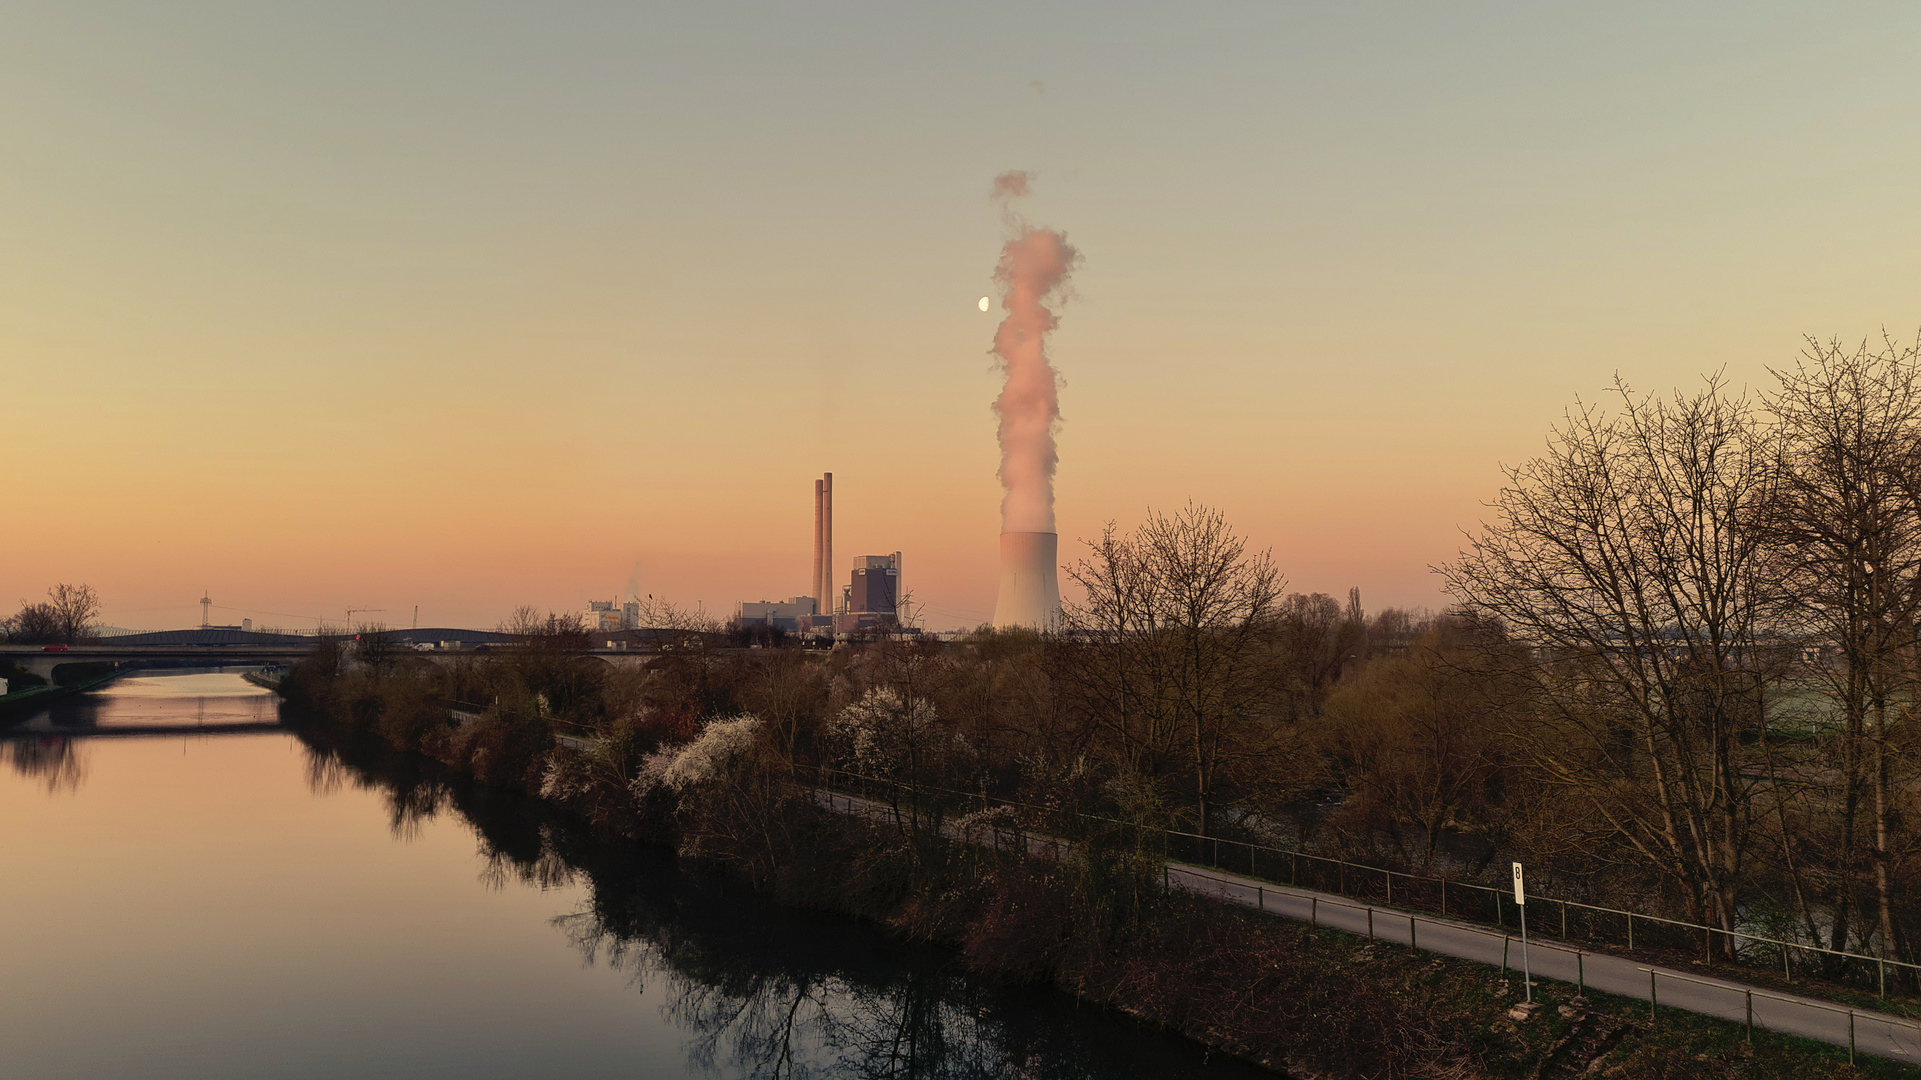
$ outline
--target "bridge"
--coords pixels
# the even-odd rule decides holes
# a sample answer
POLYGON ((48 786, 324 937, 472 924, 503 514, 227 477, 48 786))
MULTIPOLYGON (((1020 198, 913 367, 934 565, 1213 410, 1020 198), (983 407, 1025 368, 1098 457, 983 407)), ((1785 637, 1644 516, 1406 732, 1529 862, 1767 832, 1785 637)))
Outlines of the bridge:
MULTIPOLYGON (((125 667, 164 662, 189 662, 208 666, 294 664, 312 654, 328 639, 213 628, 125 636, 50 650, 40 645, 0 645, 0 662, 10 662, 52 683, 56 669, 67 665, 107 663, 125 667)), ((398 662, 447 664, 461 658, 511 651, 518 647, 512 635, 496 632, 449 629, 392 631, 398 662)), ((591 648, 578 655, 594 657, 614 667, 641 664, 675 641, 670 631, 622 631, 617 637, 602 635, 595 638, 610 647, 591 648)))
POLYGON ((288 729, 276 721, 234 721, 192 724, 91 725, 30 727, 24 726, 0 731, 0 742, 12 742, 42 740, 58 740, 81 737, 90 739, 109 738, 136 738, 158 736, 250 734, 284 732, 288 729))
POLYGON ((68 665, 106 663, 124 666, 161 661, 192 661, 210 666, 237 665, 293 664, 313 653, 317 643, 309 641, 297 644, 212 645, 147 645, 83 644, 51 652, 38 645, 0 645, 0 661, 7 661, 51 682, 57 668, 68 665))

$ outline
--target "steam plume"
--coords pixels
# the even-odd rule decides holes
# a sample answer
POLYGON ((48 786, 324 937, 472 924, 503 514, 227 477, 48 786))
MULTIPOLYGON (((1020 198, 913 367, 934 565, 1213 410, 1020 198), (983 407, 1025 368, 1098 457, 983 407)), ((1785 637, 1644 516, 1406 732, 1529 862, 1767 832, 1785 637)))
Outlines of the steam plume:
POLYGON ((1001 174, 994 179, 991 197, 999 201, 1022 197, 1029 193, 1030 176, 1025 170, 1013 170, 1001 174))
POLYGON ((1005 243, 995 275, 1007 315, 996 332, 992 352, 1007 380, 995 404, 1002 459, 999 475, 1006 493, 1002 503, 1003 532, 1055 532, 1053 482, 1058 456, 1053 434, 1059 418, 1058 376, 1047 358, 1044 339, 1059 323, 1047 302, 1060 299, 1080 256, 1061 232, 1031 226, 1008 208, 1007 201, 1028 194, 1029 174, 1017 171, 1002 174, 994 180, 992 197, 1001 204, 1014 237, 1005 243))

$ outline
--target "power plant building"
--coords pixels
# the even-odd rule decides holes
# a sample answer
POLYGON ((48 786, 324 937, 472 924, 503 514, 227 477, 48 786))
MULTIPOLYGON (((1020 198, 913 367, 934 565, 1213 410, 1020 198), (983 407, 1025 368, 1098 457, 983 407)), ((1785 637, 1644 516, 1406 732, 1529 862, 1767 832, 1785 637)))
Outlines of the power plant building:
POLYGON ((893 615, 897 613, 900 553, 889 556, 863 556, 856 559, 847 593, 846 611, 893 615))
POLYGON ((737 607, 735 621, 741 627, 763 626, 786 631, 798 631, 812 624, 817 608, 815 597, 796 596, 780 601, 741 602, 737 607))
POLYGON ((792 596, 780 601, 743 601, 736 606, 735 625, 817 633, 846 633, 899 624, 902 593, 902 553, 854 558, 850 576, 845 585, 834 582, 833 553, 833 473, 826 473, 814 482, 813 596, 792 596))
POLYGON ((854 560, 849 583, 843 590, 841 609, 834 621, 835 630, 841 634, 899 624, 899 605, 902 594, 902 553, 896 552, 885 556, 860 556, 854 560))
POLYGON ((585 617, 586 628, 592 633, 607 632, 638 628, 640 620, 640 606, 637 600, 622 603, 611 601, 589 601, 585 617))

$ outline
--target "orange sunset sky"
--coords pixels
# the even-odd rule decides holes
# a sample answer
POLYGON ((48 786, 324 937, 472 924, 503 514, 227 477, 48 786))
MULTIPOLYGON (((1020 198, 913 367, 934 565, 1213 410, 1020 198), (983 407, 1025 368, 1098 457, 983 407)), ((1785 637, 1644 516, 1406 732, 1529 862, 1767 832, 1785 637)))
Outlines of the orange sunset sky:
POLYGON ((1428 565, 1448 559, 1500 484, 1499 463, 1524 460, 1575 397, 1598 398, 1614 374, 1660 391, 1716 368, 1756 385, 1810 334, 1851 339, 1920 327, 1921 8, 1905 5, 1704 4, 698 5, 403 3, 317 5, 22 3, 0 10, 0 600, 7 610, 62 580, 96 585, 114 626, 196 625, 205 588, 220 620, 300 626, 378 607, 391 622, 491 627, 518 604, 570 610, 627 586, 713 612, 808 590, 813 477, 835 472, 838 578, 854 555, 900 550, 931 629, 971 626, 991 615, 999 523, 987 293, 1004 230, 987 190, 1003 169, 1035 173, 1028 218, 1064 232, 1085 257, 1051 349, 1064 380, 1057 489, 1061 546, 1193 498, 1220 508, 1306 592, 1361 587, 1369 607, 1444 603, 1428 565))

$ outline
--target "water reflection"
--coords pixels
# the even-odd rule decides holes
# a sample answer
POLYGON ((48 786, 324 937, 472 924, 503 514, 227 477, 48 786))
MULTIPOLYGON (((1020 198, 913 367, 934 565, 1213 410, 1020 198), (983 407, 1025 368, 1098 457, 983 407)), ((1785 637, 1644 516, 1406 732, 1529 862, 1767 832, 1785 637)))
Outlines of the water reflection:
POLYGON ((688 1062, 698 1071, 753 1078, 1033 1078, 1037 1080, 1105 1080, 1122 1077, 1249 1077, 1270 1075, 1233 1061, 1209 1061, 1202 1049, 1104 1010, 1080 1007, 1050 990, 1003 987, 968 977, 942 951, 902 944, 852 921, 775 906, 747 890, 687 871, 665 854, 595 839, 525 800, 460 782, 420 759, 329 732, 303 730, 310 784, 317 793, 357 787, 382 794, 395 835, 409 837, 440 814, 457 814, 474 828, 485 860, 481 878, 488 887, 584 885, 581 910, 555 918, 555 926, 589 964, 621 971, 635 990, 659 995, 662 1014, 682 1032, 688 1062))
POLYGON ((269 727, 279 721, 279 699, 269 691, 246 681, 242 674, 249 669, 187 668, 126 675, 99 689, 58 700, 7 730, 9 735, 51 732, 66 734, 133 734, 155 729, 269 727))
POLYGON ((245 681, 244 672, 253 668, 172 668, 124 676, 98 689, 58 700, 17 722, 0 729, 0 756, 17 774, 43 780, 50 792, 78 790, 86 776, 86 753, 76 737, 130 737, 188 732, 220 734, 273 729, 280 723, 280 701, 272 692, 245 681))
POLYGON ((0 743, 0 755, 11 769, 19 775, 41 781, 50 793, 78 790, 85 776, 85 763, 81 750, 73 740, 59 736, 36 736, 10 739, 0 743))

